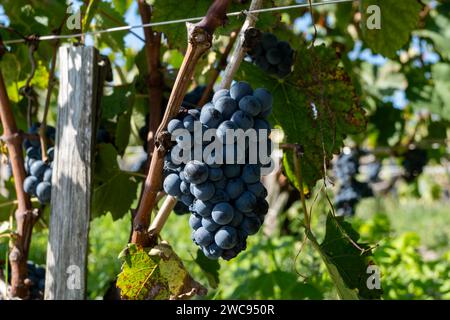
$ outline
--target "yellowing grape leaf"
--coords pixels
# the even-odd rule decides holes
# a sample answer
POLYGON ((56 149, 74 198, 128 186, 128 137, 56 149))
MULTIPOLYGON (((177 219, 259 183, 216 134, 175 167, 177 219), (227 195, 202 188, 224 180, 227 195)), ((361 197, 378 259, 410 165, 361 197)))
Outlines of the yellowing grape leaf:
POLYGON ((174 252, 168 243, 164 241, 150 249, 145 249, 130 243, 123 258, 124 262, 122 268, 122 272, 118 275, 117 285, 121 292, 122 298, 136 300, 187 299, 196 295, 206 295, 207 289, 195 281, 185 269, 180 259, 174 252))

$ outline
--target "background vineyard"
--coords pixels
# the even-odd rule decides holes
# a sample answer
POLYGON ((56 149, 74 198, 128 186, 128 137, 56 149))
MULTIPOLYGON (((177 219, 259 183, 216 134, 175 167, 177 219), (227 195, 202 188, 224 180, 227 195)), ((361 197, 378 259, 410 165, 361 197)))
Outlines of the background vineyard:
MULTIPOLYGON (((342 235, 327 224, 330 212, 346 216, 341 222, 346 229, 352 227, 360 236, 358 242, 374 248, 371 259, 382 271, 382 289, 371 298, 398 299, 450 299, 450 217, 448 208, 450 199, 449 127, 450 123, 450 3, 444 0, 363 0, 313 7, 311 12, 308 7, 259 14, 256 27, 263 32, 270 32, 291 45, 295 52, 292 73, 281 78, 265 71, 248 56, 242 63, 234 80, 250 82, 253 88, 265 87, 273 94, 274 102, 271 125, 283 131, 283 143, 302 145, 303 186, 299 184, 292 150, 283 150, 283 174, 268 183, 272 216, 259 233, 249 238, 247 250, 231 261, 209 261, 192 242, 188 215, 171 215, 160 237, 168 241, 193 278, 209 289, 205 299, 334 299, 339 296, 334 281, 317 250, 312 245, 304 245, 304 212, 299 190, 305 194, 307 207, 312 209, 312 230, 320 243, 327 236, 342 235), (358 152, 359 171, 350 177, 359 182, 355 198, 338 200, 344 186, 336 163, 340 157, 358 152), (405 168, 405 160, 410 150, 423 150, 426 166, 411 176, 405 168), (370 30, 365 25, 370 4, 381 7, 382 25, 381 30, 370 30), (368 179, 375 163, 381 168, 373 179, 368 179), (362 187, 371 189, 362 197, 362 187), (351 203, 352 210, 342 210, 351 203)), ((89 299, 114 298, 115 279, 121 271, 121 262, 118 258, 130 238, 130 209, 138 208, 144 174, 147 145, 144 140, 149 126, 148 73, 143 29, 134 29, 132 33, 124 31, 86 36, 83 40, 86 45, 93 45, 111 61, 112 81, 106 83, 100 107, 102 111, 95 152, 93 209, 89 235, 88 294, 89 299)), ((0 36, 6 41, 34 34, 49 35, 63 23, 68 6, 62 1, 50 0, 43 1, 6 0, 0 6, 0 36)), ((28 98, 19 92, 26 83, 32 69, 28 44, 10 44, 0 63, 18 128, 26 132, 28 98)), ((141 23, 137 1, 74 1, 73 12, 81 8, 83 31, 101 30, 117 26, 141 23)), ((183 103, 185 107, 198 103, 202 92, 200 88, 208 83, 230 39, 230 34, 241 26, 246 18, 242 16, 230 17, 226 26, 217 29, 211 50, 197 63, 193 81, 183 103)), ((166 105, 187 46, 185 24, 172 24, 153 28, 163 34, 160 62, 164 81, 162 107, 166 105)), ((3 279, 7 273, 9 236, 14 228, 13 213, 16 206, 13 180, 10 176, 6 147, 2 143, 0 167, 0 237, 0 275, 3 279)), ((34 55, 37 70, 31 80, 33 123, 42 120, 55 41, 41 41, 34 55)), ((148 0, 153 7, 152 22, 204 16, 212 1, 148 0)), ((33 198, 33 205, 44 210, 34 229, 29 260, 38 265, 45 266, 50 207, 33 198)), ((46 123, 56 125, 58 84, 56 80, 46 123)), ((265 8, 308 2, 302 1, 277 0, 263 2, 265 8)), ((250 1, 232 1, 229 12, 248 9, 250 1)), ((338 244, 351 259, 358 255, 341 240, 338 244)), ((339 267, 356 268, 367 262, 365 258, 339 267)), ((70 34, 66 24, 62 24, 61 34, 70 34)), ((360 297, 368 298, 356 284, 360 297)))

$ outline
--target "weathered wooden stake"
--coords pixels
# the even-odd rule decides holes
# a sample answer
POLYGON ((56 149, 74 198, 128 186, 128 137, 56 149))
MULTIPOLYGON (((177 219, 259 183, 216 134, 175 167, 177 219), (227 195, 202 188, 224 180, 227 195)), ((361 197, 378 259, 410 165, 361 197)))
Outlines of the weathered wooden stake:
POLYGON ((53 168, 51 210, 47 256, 47 263, 45 293, 45 299, 68 300, 84 299, 86 292, 86 276, 88 244, 88 237, 92 196, 92 173, 94 161, 95 128, 98 100, 99 83, 98 66, 99 56, 96 48, 88 47, 63 46, 59 49, 60 79, 58 106, 57 133, 53 168))

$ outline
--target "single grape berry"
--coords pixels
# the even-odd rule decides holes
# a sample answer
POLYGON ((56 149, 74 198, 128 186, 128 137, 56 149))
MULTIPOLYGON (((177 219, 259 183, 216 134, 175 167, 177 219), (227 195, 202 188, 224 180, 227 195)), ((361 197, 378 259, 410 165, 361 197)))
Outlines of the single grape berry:
POLYGON ((203 246, 207 246, 213 242, 214 241, 213 234, 205 229, 204 227, 199 227, 195 232, 194 234, 195 240, 199 245, 203 246))
POLYGON ((224 226, 219 229, 216 233, 214 237, 215 242, 220 248, 225 249, 230 249, 234 247, 237 243, 238 240, 237 233, 236 229, 232 227, 228 226, 224 226))
POLYGON ((249 191, 245 191, 235 202, 236 208, 241 211, 245 213, 246 212, 250 212, 255 208, 257 199, 255 195, 249 191))
POLYGON ((40 180, 41 180, 47 168, 47 166, 43 161, 39 160, 37 160, 31 165, 30 170, 30 174, 40 180))
POLYGON ((207 165, 197 160, 192 160, 187 163, 184 169, 184 174, 187 181, 193 184, 200 184, 206 181, 208 178, 209 169, 207 165))
POLYGON ((244 97, 250 95, 252 95, 253 91, 249 83, 242 81, 241 82, 237 82, 232 85, 230 89, 230 94, 231 98, 232 98, 238 102, 244 97))
POLYGON ((51 198, 51 184, 48 182, 41 182, 37 185, 36 190, 36 195, 40 203, 44 204, 49 202, 51 198))
POLYGON ((231 120, 237 125, 237 126, 245 131, 253 127, 254 123, 254 120, 252 116, 248 113, 244 111, 240 110, 239 110, 232 114, 231 120))
POLYGON ((167 176, 164 180, 163 184, 163 188, 166 193, 172 196, 176 197, 181 195, 180 184, 181 184, 181 180, 177 174, 173 173, 167 176))
POLYGON ((39 180, 34 176, 29 176, 24 179, 24 181, 23 186, 26 193, 30 195, 35 195, 36 193, 36 188, 39 182, 39 180))
POLYGON ((218 224, 223 225, 225 225, 232 221, 232 220, 234 216, 234 210, 232 206, 227 202, 222 202, 215 205, 212 211, 212 217, 214 221, 218 224))

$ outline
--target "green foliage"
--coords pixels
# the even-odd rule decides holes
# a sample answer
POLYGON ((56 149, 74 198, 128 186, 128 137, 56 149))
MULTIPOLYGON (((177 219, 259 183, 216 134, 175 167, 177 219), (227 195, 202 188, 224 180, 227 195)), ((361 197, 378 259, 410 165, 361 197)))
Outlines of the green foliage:
POLYGON ((356 299, 359 297, 363 299, 376 299, 381 297, 381 290, 377 289, 369 289, 367 285, 367 281, 370 274, 367 273, 368 266, 374 264, 371 258, 372 254, 371 250, 367 244, 358 244, 359 235, 351 226, 348 222, 343 221, 343 218, 336 218, 330 213, 328 216, 326 224, 326 234, 324 240, 320 245, 321 253, 333 280, 336 285, 339 296, 344 299, 356 299))
POLYGON ((220 265, 217 260, 212 260, 207 258, 199 248, 197 251, 197 255, 195 261, 205 274, 207 277, 209 284, 212 288, 217 288, 219 284, 219 277, 220 265))
POLYGON ((375 52, 390 58, 395 58, 397 50, 401 49, 409 40, 411 32, 417 27, 419 19, 419 14, 423 6, 417 0, 400 0, 394 1, 372 0, 363 0, 361 3, 361 8, 362 18, 361 25, 364 42, 375 52), (369 29, 368 23, 374 18, 373 11, 370 15, 367 10, 372 4, 379 8, 379 18, 381 21, 379 29, 369 29))
POLYGON ((121 218, 124 214, 128 213, 137 196, 137 190, 138 186, 136 178, 120 170, 117 160, 118 156, 117 152, 111 144, 99 144, 96 161, 96 183, 94 191, 93 208, 93 217, 98 216, 110 212, 114 219, 121 218))
MULTIPOLYGON (((153 19, 155 22, 160 21, 166 21, 186 18, 186 13, 189 13, 189 17, 201 17, 205 15, 212 2, 206 0, 190 1, 164 0, 153 0, 154 9, 153 14, 153 19)), ((155 27, 155 29, 162 32, 167 36, 170 48, 176 48, 183 51, 187 46, 187 35, 186 26, 183 24, 173 24, 171 25, 155 27)), ((234 17, 231 17, 226 25, 217 29, 216 34, 219 35, 228 35, 233 31, 240 27, 244 21, 243 16, 238 18, 234 17)), ((277 18, 272 14, 268 14, 261 19, 257 24, 258 27, 266 27, 274 24, 277 18)), ((229 12, 236 12, 248 9, 248 4, 238 4, 233 1, 229 8, 229 12)), ((264 0, 268 7, 272 1, 264 0)))

